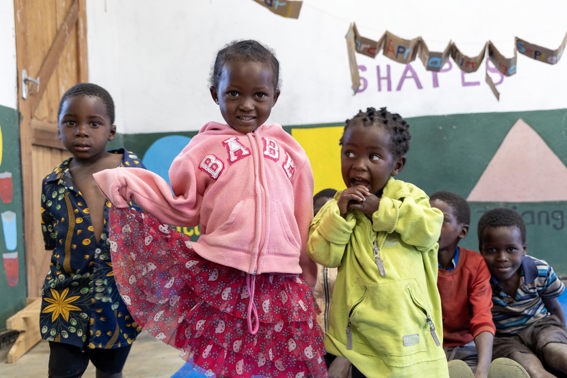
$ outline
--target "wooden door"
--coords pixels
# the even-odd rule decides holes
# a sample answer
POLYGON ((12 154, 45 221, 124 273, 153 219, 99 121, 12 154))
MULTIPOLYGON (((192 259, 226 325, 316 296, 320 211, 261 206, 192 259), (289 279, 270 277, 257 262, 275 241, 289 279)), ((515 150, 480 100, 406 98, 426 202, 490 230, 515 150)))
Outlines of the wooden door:
POLYGON ((49 265, 50 255, 44 248, 40 224, 40 200, 42 179, 57 165, 68 156, 57 136, 57 116, 59 100, 64 92, 75 83, 88 81, 87 65, 86 20, 85 0, 14 0, 18 78, 18 108, 20 115, 20 133, 24 211, 24 240, 25 244, 28 297, 38 297, 49 265))

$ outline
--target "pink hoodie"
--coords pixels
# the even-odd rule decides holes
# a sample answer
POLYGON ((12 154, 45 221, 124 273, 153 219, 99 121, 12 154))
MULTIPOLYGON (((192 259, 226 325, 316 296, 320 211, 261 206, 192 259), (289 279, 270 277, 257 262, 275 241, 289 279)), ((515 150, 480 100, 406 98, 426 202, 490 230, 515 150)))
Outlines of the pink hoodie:
POLYGON ((130 200, 165 223, 173 225, 191 226, 200 225, 201 236, 192 246, 197 253, 208 260, 253 274, 272 272, 299 274, 301 270, 299 263, 300 254, 305 250, 309 226, 312 216, 313 177, 308 158, 300 145, 279 125, 262 125, 252 133, 242 134, 224 124, 209 121, 174 160, 169 171, 171 187, 157 174, 143 169, 129 168, 117 168, 102 171, 94 175, 97 184, 116 207, 127 207, 130 200))

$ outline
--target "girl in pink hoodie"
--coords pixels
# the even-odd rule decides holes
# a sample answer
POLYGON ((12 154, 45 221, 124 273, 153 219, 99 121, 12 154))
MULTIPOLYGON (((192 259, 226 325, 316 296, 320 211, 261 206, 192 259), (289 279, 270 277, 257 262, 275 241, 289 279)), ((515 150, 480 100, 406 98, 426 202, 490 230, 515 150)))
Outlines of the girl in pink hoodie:
POLYGON ((205 370, 221 376, 306 376, 321 377, 327 375, 323 357, 322 333, 316 322, 316 308, 311 291, 316 279, 316 266, 305 253, 308 230, 312 215, 313 178, 308 158, 299 144, 278 124, 264 124, 278 98, 279 63, 272 52, 254 40, 233 42, 218 52, 212 73, 210 92, 227 124, 208 122, 174 160, 169 171, 171 187, 158 175, 142 169, 110 169, 94 175, 97 183, 114 205, 111 215, 111 248, 115 274, 120 291, 136 321, 157 338, 184 351, 186 358, 205 370), (169 225, 200 226, 201 237, 195 242, 169 225), (144 211, 137 211, 127 205, 132 200, 144 211))

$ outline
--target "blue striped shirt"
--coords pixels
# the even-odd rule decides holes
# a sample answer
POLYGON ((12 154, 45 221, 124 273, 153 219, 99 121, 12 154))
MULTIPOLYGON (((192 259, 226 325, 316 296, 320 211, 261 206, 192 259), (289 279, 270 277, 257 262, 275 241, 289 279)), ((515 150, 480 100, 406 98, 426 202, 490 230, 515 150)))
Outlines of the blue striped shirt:
POLYGON ((544 306, 543 298, 554 298, 560 296, 565 289, 564 284, 559 280, 551 266, 546 262, 530 256, 524 256, 522 262, 520 269, 520 283, 518 289, 513 297, 504 292, 500 287, 497 280, 492 276, 491 283, 493 294, 492 298, 493 304, 492 312, 497 334, 506 335, 515 334, 531 324, 550 315, 548 309, 544 306))

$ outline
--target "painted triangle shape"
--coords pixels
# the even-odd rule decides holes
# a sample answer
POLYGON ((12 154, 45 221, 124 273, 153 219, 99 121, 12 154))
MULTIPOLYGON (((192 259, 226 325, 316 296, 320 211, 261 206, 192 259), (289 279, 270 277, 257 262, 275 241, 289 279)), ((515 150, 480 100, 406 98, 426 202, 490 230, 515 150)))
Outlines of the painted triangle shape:
POLYGON ((527 123, 519 119, 510 130, 466 200, 473 202, 540 202, 567 201, 567 168, 545 142, 527 123))

